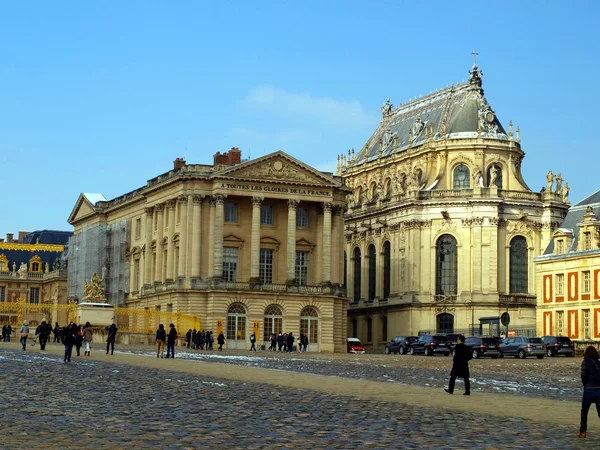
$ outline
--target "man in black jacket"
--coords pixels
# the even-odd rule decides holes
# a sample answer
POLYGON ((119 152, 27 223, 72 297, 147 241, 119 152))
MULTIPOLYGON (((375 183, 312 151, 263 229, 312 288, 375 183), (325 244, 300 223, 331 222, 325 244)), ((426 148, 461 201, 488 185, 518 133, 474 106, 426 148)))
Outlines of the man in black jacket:
POLYGON ((50 334, 51 330, 51 326, 47 323, 46 319, 44 318, 41 323, 39 327, 39 338, 40 350, 45 350, 46 342, 47 344, 50 334))
POLYGON ((461 335, 457 339, 457 344, 454 351, 453 367, 452 368, 449 382, 449 386, 445 391, 451 394, 453 394, 456 378, 464 378, 465 390, 464 395, 470 395, 470 382, 469 378, 470 376, 468 363, 471 358, 471 354, 467 347, 464 344, 465 337, 461 335))
POLYGON ((168 357, 174 358, 174 350, 175 342, 177 338, 177 331, 174 324, 172 322, 169 327, 170 327, 170 329, 167 338, 167 356, 165 357, 170 358, 168 357))

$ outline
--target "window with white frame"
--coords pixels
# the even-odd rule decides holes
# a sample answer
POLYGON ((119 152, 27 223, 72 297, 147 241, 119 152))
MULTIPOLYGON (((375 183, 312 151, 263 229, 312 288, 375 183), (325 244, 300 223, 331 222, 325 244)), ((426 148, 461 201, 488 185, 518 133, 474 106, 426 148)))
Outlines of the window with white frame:
POLYGON ((268 284, 273 284, 273 249, 260 249, 259 271, 259 275, 261 283, 268 284))
POLYGON ((273 207, 270 205, 266 205, 262 204, 260 208, 260 219, 261 225, 273 225, 274 223, 273 212, 273 207))
POLYGON ((6 291, 6 287, 4 286, 0 286, 0 302, 5 302, 6 291))
POLYGON ((29 302, 32 304, 39 304, 40 300, 40 288, 38 287, 31 287, 30 290, 29 302))
POLYGON ((304 208, 297 208, 296 211, 296 227, 299 228, 308 228, 308 209, 304 208))
POLYGON ((561 296, 565 295, 564 294, 564 274, 557 274, 556 277, 556 295, 561 296))
POLYGON ((589 293, 591 289, 590 275, 590 271, 583 271, 582 274, 582 293, 589 293))
POLYGON ((558 241, 557 239, 557 247, 556 252, 557 254, 561 254, 565 253, 565 244, 563 239, 559 239, 558 241))
POLYGON ((237 271, 238 251, 238 247, 223 247, 223 267, 222 276, 224 280, 228 281, 233 282, 237 281, 237 271))
POLYGON ((582 310, 582 314, 583 318, 582 322, 583 324, 583 337, 586 339, 591 339, 590 328, 590 310, 588 309, 584 309, 586 310, 582 310))
POLYGON ((307 251, 296 251, 296 258, 295 273, 296 283, 299 285, 308 285, 308 259, 309 255, 307 251))
POLYGON ((585 232, 584 235, 584 250, 591 250, 592 248, 592 242, 591 233, 589 232, 585 232))
POLYGON ((557 311, 556 315, 557 329, 557 333, 559 336, 564 334, 564 312, 562 311, 557 311))
POLYGON ((225 202, 224 208, 224 212, 225 216, 224 221, 227 223, 237 223, 238 219, 237 206, 237 204, 232 202, 225 202))

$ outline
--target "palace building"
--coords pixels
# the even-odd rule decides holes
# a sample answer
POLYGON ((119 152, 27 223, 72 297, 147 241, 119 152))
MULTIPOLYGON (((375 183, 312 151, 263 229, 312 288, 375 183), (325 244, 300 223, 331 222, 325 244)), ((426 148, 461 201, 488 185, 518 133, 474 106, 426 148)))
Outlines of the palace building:
POLYGON ((499 335, 500 314, 509 310, 511 319, 509 328, 518 333, 534 334, 536 322, 536 286, 533 259, 543 252, 568 209, 568 186, 559 175, 548 174, 546 186, 541 192, 533 192, 522 177, 521 166, 525 155, 520 143, 520 130, 504 127, 484 95, 481 70, 474 64, 467 82, 449 87, 396 107, 388 100, 382 108, 382 119, 376 130, 356 155, 353 150, 338 157, 338 173, 353 191, 348 197, 348 210, 345 217, 345 271, 350 300, 348 334, 359 338, 373 349, 382 348, 393 336, 435 332, 499 335))
POLYGON ((535 259, 537 278, 537 289, 540 293, 537 304, 537 327, 539 335, 550 335, 567 336, 572 339, 581 341, 600 340, 600 308, 598 304, 600 297, 600 221, 597 216, 600 212, 600 190, 570 208, 564 220, 553 234, 552 239, 542 255, 535 259))
POLYGON ((145 186, 109 201, 99 194, 81 194, 69 218, 75 233, 71 240, 69 254, 69 297, 81 299, 84 282, 94 273, 107 273, 104 280, 107 300, 117 305, 159 311, 175 311, 199 315, 202 329, 217 332, 224 331, 228 348, 248 348, 250 332, 256 332, 257 340, 268 342, 271 333, 292 332, 297 339, 301 332, 309 336, 309 349, 315 351, 345 351, 347 299, 343 284, 344 210, 346 195, 351 191, 344 187, 342 178, 316 170, 280 151, 256 159, 242 161, 240 149, 233 148, 228 152, 214 155, 214 165, 188 164, 181 158, 175 160, 173 169, 148 181, 145 186))

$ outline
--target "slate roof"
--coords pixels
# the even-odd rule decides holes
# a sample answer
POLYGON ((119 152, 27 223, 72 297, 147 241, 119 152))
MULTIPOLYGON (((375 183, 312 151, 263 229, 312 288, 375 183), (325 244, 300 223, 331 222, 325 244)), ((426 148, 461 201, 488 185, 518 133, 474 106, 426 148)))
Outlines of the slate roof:
MULTIPOLYGON (((600 190, 599 190, 571 207, 563 221, 559 227, 559 231, 566 232, 571 232, 573 236, 568 252, 574 251, 577 247, 579 235, 579 228, 577 224, 582 223, 587 207, 591 206, 597 217, 600 217, 600 190)), ((543 255, 553 254, 554 250, 554 237, 545 250, 543 255)))
POLYGON ((69 238, 74 233, 67 231, 39 230, 28 234, 24 239, 24 243, 11 242, 13 243, 6 242, 0 243, 0 255, 7 256, 10 271, 13 271, 13 263, 16 263, 17 271, 21 263, 25 263, 29 268, 29 262, 35 255, 39 256, 42 262, 42 270, 47 262, 51 270, 56 259, 60 260, 69 238))
POLYGON ((393 136, 397 137, 397 152, 403 152, 411 146, 419 145, 426 140, 426 128, 433 126, 433 138, 437 140, 442 139, 444 132, 444 121, 446 125, 446 139, 469 138, 476 138, 479 127, 482 137, 507 140, 508 136, 483 94, 481 78, 482 73, 475 64, 469 80, 462 84, 454 85, 413 101, 405 103, 394 109, 389 101, 382 108, 382 120, 375 132, 355 157, 355 166, 377 158, 382 142, 383 146, 383 157, 393 152, 393 136))

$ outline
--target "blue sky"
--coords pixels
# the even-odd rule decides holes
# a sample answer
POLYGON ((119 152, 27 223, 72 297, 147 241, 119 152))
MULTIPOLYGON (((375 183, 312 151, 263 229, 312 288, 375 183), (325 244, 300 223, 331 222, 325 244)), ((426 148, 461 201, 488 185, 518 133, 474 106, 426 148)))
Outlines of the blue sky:
POLYGON ((510 119, 521 128, 524 177, 533 190, 540 191, 547 170, 560 171, 571 187, 571 201, 578 201, 599 188, 595 128, 600 125, 598 74, 600 42, 597 31, 598 2, 530 2, 404 2, 400 1, 166 2, 135 1, 75 2, 34 2, 0 2, 0 162, 2 186, 0 197, 0 234, 44 228, 71 229, 66 220, 80 192, 99 192, 109 199, 146 184, 146 180, 170 169, 175 157, 185 157, 189 163, 212 163, 212 154, 236 146, 254 158, 280 149, 322 170, 335 170, 336 155, 352 147, 360 149, 379 122, 381 106, 389 96, 394 104, 467 79, 474 47, 479 52, 478 63, 483 72, 486 96, 506 128, 510 119))

